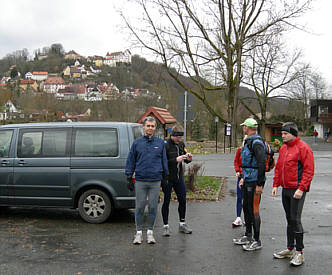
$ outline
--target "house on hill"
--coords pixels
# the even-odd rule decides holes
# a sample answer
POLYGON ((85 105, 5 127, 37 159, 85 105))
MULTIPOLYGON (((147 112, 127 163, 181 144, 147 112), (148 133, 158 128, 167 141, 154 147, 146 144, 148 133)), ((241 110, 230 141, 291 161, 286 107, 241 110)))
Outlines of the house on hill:
POLYGON ((7 76, 3 76, 5 77, 2 77, 0 82, 4 84, 8 83, 9 81, 10 83, 11 77, 7 76))
POLYGON ((85 86, 86 85, 82 84, 76 83, 78 84, 74 84, 66 85, 64 89, 59 89, 57 93, 55 95, 56 98, 60 100, 74 100, 79 99, 83 100, 85 96, 86 91, 85 86))
POLYGON ((90 62, 94 63, 95 66, 100 67, 104 64, 103 63, 104 57, 95 55, 93 56, 91 56, 87 57, 87 61, 90 62))
POLYGON ((33 72, 32 75, 31 79, 34 80, 39 81, 43 81, 47 79, 48 77, 48 72, 33 72))
POLYGON ((77 53, 73 50, 69 51, 64 57, 66 59, 74 59, 72 60, 80 59, 83 57, 77 53))
POLYGON ((37 92, 38 90, 38 86, 37 81, 30 79, 22 79, 20 82, 19 86, 21 90, 23 90, 25 92, 30 90, 34 92, 37 92))
POLYGON ((43 88, 44 92, 54 94, 58 92, 60 90, 58 89, 63 89, 65 88, 65 84, 64 80, 60 77, 49 77, 44 83, 43 88))
POLYGON ((11 119, 24 118, 24 115, 20 109, 15 106, 11 100, 8 100, 2 107, 1 105, 0 116, 0 120, 7 120, 11 119))
POLYGON ((32 79, 33 75, 31 72, 27 72, 25 75, 25 79, 32 79))
POLYGON ((84 100, 87 101, 102 101, 102 93, 101 91, 96 84, 92 85, 90 85, 90 84, 86 86, 86 88, 84 100))
POLYGON ((81 78, 82 74, 81 68, 80 70, 78 67, 74 66, 67 66, 63 71, 63 75, 71 78, 81 78))
POLYGON ((102 96, 103 100, 114 100, 119 98, 120 96, 120 92, 118 88, 112 83, 107 83, 105 82, 99 85, 98 86, 99 90, 102 92, 102 96))
POLYGON ((128 49, 123 52, 117 52, 109 53, 108 51, 104 59, 104 65, 108 65, 109 66, 114 67, 122 63, 127 64, 131 64, 131 53, 128 49))

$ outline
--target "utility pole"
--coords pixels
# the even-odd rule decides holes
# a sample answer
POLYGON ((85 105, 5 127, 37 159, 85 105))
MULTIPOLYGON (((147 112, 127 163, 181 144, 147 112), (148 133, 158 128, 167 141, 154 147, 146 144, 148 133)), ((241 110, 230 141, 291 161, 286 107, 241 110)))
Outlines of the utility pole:
POLYGON ((217 146, 218 142, 217 144, 218 138, 218 125, 219 119, 216 115, 215 120, 215 126, 216 138, 215 136, 216 140, 216 143, 215 148, 217 154, 217 148, 218 144, 217 146))

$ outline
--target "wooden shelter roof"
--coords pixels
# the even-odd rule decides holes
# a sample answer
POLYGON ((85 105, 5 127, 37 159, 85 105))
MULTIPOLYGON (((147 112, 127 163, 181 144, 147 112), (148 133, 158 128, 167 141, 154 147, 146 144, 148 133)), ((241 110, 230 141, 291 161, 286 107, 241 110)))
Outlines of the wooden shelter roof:
POLYGON ((149 107, 145 113, 139 118, 137 122, 140 123, 144 120, 145 117, 149 116, 153 116, 160 121, 160 123, 164 125, 167 124, 172 124, 177 122, 175 118, 171 115, 167 109, 156 107, 149 107))

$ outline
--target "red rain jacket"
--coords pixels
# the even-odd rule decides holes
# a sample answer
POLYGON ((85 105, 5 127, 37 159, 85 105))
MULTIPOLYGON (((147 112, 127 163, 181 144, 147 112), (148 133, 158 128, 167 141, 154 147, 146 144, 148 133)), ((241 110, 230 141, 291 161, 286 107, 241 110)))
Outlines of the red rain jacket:
POLYGON ((273 180, 273 187, 281 186, 284 188, 295 189, 299 189, 308 192, 310 188, 310 185, 314 175, 314 162, 313 153, 309 146, 298 137, 296 139, 290 142, 286 143, 280 148, 278 160, 275 168, 275 172, 273 180))
POLYGON ((236 152, 234 162, 234 168, 236 172, 240 172, 241 175, 242 173, 242 167, 241 169, 242 164, 241 151, 241 147, 239 147, 236 152))

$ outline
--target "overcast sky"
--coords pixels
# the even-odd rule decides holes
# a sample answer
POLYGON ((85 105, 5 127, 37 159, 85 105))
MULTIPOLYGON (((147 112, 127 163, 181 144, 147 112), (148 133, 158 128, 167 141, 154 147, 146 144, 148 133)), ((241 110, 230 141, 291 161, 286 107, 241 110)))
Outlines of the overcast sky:
POLYGON ((94 55, 106 55, 107 51, 121 51, 127 48, 125 37, 118 28, 121 18, 115 10, 113 3, 118 2, 113 0, 98 0, 92 1, 70 0, 16 0, 12 1, 1 1, 0 34, 1 43, 0 50, 0 59, 7 54, 26 47, 32 55, 34 50, 45 46, 49 46, 54 43, 61 43, 66 51, 74 50, 83 56, 94 55))
MULTIPOLYGON (((57 43, 61 43, 66 51, 74 50, 83 56, 94 55, 104 55, 108 52, 121 51, 131 47, 126 40, 127 36, 122 33, 119 27, 121 20, 114 7, 114 3, 118 5, 123 1, 113 0, 97 0, 93 1, 71 0, 17 0, 11 1, 1 1, 0 34, 0 58, 17 50, 27 48, 32 55, 35 49, 57 43)), ((328 82, 332 85, 332 53, 331 49, 332 29, 329 25, 332 7, 332 0, 316 0, 313 5, 313 9, 301 20, 307 27, 310 33, 297 31, 290 34, 289 46, 302 48, 305 54, 304 61, 311 63, 317 70, 321 72, 328 82)))

